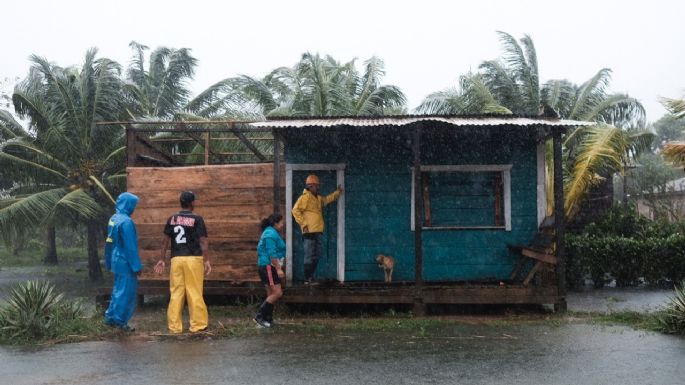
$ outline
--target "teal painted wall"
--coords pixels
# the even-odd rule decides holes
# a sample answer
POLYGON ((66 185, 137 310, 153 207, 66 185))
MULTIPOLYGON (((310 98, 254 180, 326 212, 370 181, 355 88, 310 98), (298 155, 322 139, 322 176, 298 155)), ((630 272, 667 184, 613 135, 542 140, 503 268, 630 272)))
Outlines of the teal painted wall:
MULTIPOLYGON (((397 260, 393 280, 414 281, 414 233, 411 229, 411 168, 413 161, 410 136, 405 128, 388 127, 358 128, 347 127, 334 129, 289 129, 286 134, 286 163, 345 163, 346 247, 346 281, 383 280, 383 272, 375 265, 374 256, 379 253, 390 254, 397 260)), ((533 238, 537 228, 536 165, 535 130, 519 127, 505 127, 487 128, 469 127, 459 128, 425 125, 422 140, 422 164, 440 165, 461 164, 512 164, 511 177, 511 214, 512 230, 423 230, 424 279, 430 281, 495 280, 508 278, 516 257, 507 250, 507 244, 526 244, 533 238)), ((330 193, 336 187, 323 185, 322 193, 330 193)), ((295 255, 295 272, 301 270, 295 255)), ((293 199, 297 198, 302 191, 296 190, 293 199)), ((466 217, 465 222, 476 222, 466 217)))

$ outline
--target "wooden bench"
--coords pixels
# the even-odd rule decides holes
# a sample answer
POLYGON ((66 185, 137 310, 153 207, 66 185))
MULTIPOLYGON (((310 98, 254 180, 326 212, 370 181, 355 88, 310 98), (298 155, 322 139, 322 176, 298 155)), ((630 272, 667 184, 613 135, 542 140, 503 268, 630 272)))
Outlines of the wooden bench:
POLYGON ((515 281, 528 261, 533 261, 534 265, 523 280, 523 285, 527 286, 537 273, 544 268, 552 269, 557 265, 558 260, 554 253, 555 245, 554 222, 554 217, 547 216, 542 222, 532 242, 528 245, 509 245, 508 248, 513 252, 521 255, 511 274, 510 280, 515 281))

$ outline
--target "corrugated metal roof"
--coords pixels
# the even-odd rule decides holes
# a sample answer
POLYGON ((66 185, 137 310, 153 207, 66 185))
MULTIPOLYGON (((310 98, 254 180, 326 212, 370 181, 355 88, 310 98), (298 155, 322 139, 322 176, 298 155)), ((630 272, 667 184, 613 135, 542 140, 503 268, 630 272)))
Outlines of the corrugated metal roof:
POLYGON ((510 117, 504 116, 500 117, 490 116, 483 117, 479 116, 474 117, 464 116, 393 116, 391 117, 341 117, 329 118, 279 119, 250 123, 250 126, 257 127, 290 128, 317 127, 352 126, 370 127, 375 126, 403 126, 419 122, 441 122, 457 126, 501 126, 505 125, 524 126, 548 126, 569 127, 595 125, 593 122, 578 121, 539 117, 510 117))

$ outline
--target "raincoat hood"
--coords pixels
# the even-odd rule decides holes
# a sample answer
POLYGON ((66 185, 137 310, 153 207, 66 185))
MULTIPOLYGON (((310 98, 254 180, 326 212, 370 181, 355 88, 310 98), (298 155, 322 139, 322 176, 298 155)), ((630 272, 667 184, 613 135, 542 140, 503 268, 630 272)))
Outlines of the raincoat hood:
POLYGON ((136 195, 126 192, 119 194, 115 206, 116 212, 120 214, 124 214, 130 216, 134 211, 139 199, 136 195))

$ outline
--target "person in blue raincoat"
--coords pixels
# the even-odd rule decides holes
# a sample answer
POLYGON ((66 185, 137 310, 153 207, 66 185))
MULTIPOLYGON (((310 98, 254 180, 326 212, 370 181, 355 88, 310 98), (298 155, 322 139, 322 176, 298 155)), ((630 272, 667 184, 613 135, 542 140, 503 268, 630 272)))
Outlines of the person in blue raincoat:
POLYGON ((110 304, 105 313, 105 323, 113 327, 117 327, 125 331, 135 330, 127 324, 132 317, 136 307, 138 282, 137 277, 142 268, 138 250, 138 242, 135 224, 130 216, 134 211, 139 199, 136 195, 125 192, 118 196, 115 207, 116 213, 109 219, 107 237, 105 244, 105 264, 108 270, 114 273, 114 282, 110 304))

